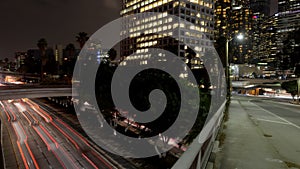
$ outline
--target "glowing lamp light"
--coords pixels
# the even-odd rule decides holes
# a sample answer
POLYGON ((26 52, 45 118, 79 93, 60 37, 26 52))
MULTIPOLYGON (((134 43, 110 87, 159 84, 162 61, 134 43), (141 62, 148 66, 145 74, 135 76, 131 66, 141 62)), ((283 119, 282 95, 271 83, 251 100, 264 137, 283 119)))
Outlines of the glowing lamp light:
POLYGON ((244 39, 244 35, 242 34, 240 34, 236 37, 240 40, 244 39))

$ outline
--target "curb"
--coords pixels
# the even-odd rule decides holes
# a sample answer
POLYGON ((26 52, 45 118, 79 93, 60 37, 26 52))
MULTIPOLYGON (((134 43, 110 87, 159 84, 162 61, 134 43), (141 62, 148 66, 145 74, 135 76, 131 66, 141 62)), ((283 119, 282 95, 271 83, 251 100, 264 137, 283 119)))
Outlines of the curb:
POLYGON ((228 109, 230 104, 230 100, 228 100, 225 107, 224 111, 224 115, 218 132, 215 140, 214 143, 211 154, 210 154, 208 162, 205 168, 206 169, 219 169, 220 167, 220 162, 221 160, 219 154, 221 151, 222 147, 220 139, 220 137, 223 133, 224 135, 224 130, 227 128, 224 128, 228 120, 229 116, 229 109, 228 109))

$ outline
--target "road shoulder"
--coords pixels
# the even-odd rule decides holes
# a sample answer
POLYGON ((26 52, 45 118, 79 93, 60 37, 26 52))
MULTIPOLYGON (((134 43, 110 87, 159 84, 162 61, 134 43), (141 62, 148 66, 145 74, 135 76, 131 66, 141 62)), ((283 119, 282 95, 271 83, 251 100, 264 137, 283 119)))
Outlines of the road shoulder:
POLYGON ((220 146, 220 150, 217 154, 216 160, 214 168, 219 169, 224 169, 222 168, 231 169, 239 168, 248 169, 254 169, 252 168, 261 169, 271 168, 282 169, 287 169, 286 165, 281 161, 279 156, 275 149, 271 146, 260 129, 256 125, 250 118, 247 113, 240 104, 238 100, 233 99, 229 108, 229 119, 224 125, 226 126, 223 130, 226 136, 224 144, 220 146))

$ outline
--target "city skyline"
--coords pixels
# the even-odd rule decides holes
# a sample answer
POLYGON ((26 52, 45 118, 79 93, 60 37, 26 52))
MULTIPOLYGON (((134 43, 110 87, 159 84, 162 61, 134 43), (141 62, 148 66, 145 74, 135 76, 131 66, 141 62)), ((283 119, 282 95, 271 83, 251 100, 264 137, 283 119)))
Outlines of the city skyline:
MULTIPOLYGON (((0 59, 9 58, 10 60, 14 59, 15 52, 23 51, 27 51, 28 49, 37 48, 36 43, 41 38, 46 38, 50 47, 56 44, 60 44, 64 46, 69 43, 73 43, 77 46, 75 35, 79 32, 83 31, 91 35, 98 29, 109 22, 120 17, 121 2, 114 0, 113 1, 107 0, 99 2, 95 0, 83 1, 73 1, 65 0, 61 2, 60 1, 32 0, 31 1, 17 3, 9 1, 1 1, 0 4, 1 8, 0 13, 2 24, 1 29, 3 33, 0 43, 0 59), (44 18, 45 22, 41 22, 42 18, 44 18)), ((277 5, 276 7, 277 0, 271 0, 271 13, 277 10, 277 5)))
POLYGON ((296 0, 120 0, 90 0, 86 1, 56 0, 29 0, 15 4, 7 0, 1 0, 0 15, 3 35, 0 42, 0 168, 16 168, 37 169, 41 168, 134 169, 242 168, 247 169, 260 168, 275 169, 300 168, 300 57, 300 3, 296 0))
POLYGON ((58 44, 65 46, 70 43, 72 43, 79 47, 75 37, 78 32, 86 32, 90 35, 107 23, 119 17, 120 15, 121 3, 117 0, 110 0, 98 1, 94 0, 82 1, 72 1, 68 0, 60 1, 56 0, 52 1, 44 0, 32 0, 28 1, 18 1, 18 3, 11 1, 0 1, 0 13, 2 37, 0 41, 0 59, 8 58, 12 61, 14 58, 15 52, 22 51, 27 51, 28 49, 37 48, 37 42, 40 38, 44 38, 48 41, 48 45, 51 46, 58 44))

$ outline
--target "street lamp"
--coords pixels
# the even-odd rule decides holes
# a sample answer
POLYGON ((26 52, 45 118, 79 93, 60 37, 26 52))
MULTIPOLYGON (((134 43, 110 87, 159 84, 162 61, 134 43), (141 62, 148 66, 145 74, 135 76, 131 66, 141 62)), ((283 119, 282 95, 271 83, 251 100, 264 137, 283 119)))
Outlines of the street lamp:
POLYGON ((237 38, 240 40, 243 40, 244 39, 244 35, 243 34, 239 34, 238 36, 237 34, 237 38))
POLYGON ((299 105, 299 101, 300 89, 300 78, 298 78, 297 81, 297 87, 298 97, 297 102, 299 105))
MULTIPOLYGON (((230 97, 230 90, 231 86, 230 82, 230 78, 229 65, 230 67, 229 62, 229 58, 228 54, 229 48, 229 42, 230 42, 235 38, 230 38, 232 39, 226 39, 226 75, 227 79, 226 77, 227 81, 227 97, 230 97)), ((243 40, 244 39, 244 35, 240 33, 240 34, 237 35, 237 39, 239 40, 243 40)))

